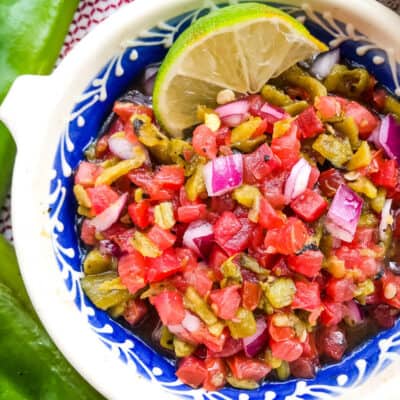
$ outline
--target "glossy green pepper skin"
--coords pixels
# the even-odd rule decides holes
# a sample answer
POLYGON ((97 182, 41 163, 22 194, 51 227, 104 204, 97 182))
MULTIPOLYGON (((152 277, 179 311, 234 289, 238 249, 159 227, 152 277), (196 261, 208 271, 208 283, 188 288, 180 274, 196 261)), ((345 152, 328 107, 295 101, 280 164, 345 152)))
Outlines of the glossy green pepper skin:
MULTIPOLYGON (((73 16, 80 0, 1 0, 0 5, 0 103, 4 99, 12 83, 17 76, 24 74, 47 74, 51 72, 59 54, 73 16)), ((7 128, 0 122, 0 184, 0 205, 2 205, 9 188, 16 151, 16 146, 7 128)))

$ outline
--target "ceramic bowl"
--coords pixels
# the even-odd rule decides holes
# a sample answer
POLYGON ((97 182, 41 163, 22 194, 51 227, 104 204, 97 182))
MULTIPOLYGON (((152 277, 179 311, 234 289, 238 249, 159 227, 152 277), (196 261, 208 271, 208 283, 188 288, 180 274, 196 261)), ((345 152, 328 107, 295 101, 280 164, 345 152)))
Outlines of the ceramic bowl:
MULTIPOLYGON (((111 16, 82 40, 51 75, 46 77, 26 76, 17 79, 0 110, 1 117, 12 131, 18 146, 12 193, 12 215, 16 247, 23 277, 36 310, 56 344, 75 367, 89 382, 109 399, 124 399, 145 396, 149 399, 170 399, 182 397, 189 399, 237 400, 258 399, 269 400, 328 399, 335 395, 343 395, 366 381, 375 382, 372 377, 380 373, 400 352, 400 324, 380 334, 358 348, 338 364, 327 366, 320 370, 315 379, 268 383, 251 392, 227 388, 218 393, 195 390, 181 383, 174 375, 175 366, 92 304, 84 294, 79 282, 81 275, 81 253, 75 223, 76 205, 72 195, 73 173, 83 155, 83 151, 96 135, 114 101, 139 75, 146 65, 161 60, 180 32, 192 22, 223 3, 213 0, 137 0, 111 16)), ((400 18, 372 0, 310 0, 306 3, 292 0, 277 5, 306 24, 312 33, 333 48, 339 46, 344 57, 367 68, 393 93, 400 95, 400 37, 397 33, 400 18)))

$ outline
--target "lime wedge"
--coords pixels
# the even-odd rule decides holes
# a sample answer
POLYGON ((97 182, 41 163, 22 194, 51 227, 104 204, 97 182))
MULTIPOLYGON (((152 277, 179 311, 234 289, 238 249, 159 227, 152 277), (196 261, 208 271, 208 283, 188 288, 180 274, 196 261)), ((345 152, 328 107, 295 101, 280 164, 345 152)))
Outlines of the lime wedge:
POLYGON ((257 3, 242 3, 219 9, 198 20, 182 33, 170 49, 161 66, 155 84, 153 96, 153 105, 156 116, 161 124, 171 135, 178 136, 185 129, 198 123, 196 110, 199 104, 214 107, 216 103, 216 95, 223 89, 230 89, 237 93, 257 93, 269 79, 277 76, 296 63, 322 51, 328 50, 326 46, 310 34, 300 22, 278 9, 257 3))

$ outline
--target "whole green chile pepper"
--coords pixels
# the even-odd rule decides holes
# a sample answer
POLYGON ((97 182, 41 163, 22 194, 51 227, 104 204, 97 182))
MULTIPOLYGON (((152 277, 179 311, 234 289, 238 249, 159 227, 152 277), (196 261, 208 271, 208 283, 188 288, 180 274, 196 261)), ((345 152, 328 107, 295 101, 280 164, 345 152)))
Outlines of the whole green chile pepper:
MULTIPOLYGON (((80 0, 0 0, 0 103, 2 102, 15 78, 23 74, 47 74, 51 72, 59 54, 73 16, 80 0)), ((5 125, 0 122, 0 205, 2 205, 9 188, 16 151, 15 143, 5 125)), ((23 110, 21 110, 21 118, 23 118, 23 110)))

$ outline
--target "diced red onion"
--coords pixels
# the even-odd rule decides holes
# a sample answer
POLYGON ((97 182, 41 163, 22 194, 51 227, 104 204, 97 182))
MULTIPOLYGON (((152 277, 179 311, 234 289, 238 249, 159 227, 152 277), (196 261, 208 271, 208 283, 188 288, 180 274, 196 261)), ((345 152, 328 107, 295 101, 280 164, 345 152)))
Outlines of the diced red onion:
POLYGON ((293 167, 286 182, 285 187, 284 193, 286 204, 288 204, 294 199, 303 193, 307 188, 312 168, 308 162, 304 158, 300 158, 300 159, 293 167))
POLYGON ((133 150, 136 144, 134 144, 125 137, 117 133, 117 134, 111 136, 108 140, 109 147, 111 152, 118 157, 124 160, 131 159, 133 156, 133 150))
POLYGON ((338 64, 340 60, 340 49, 339 48, 320 54, 315 60, 310 70, 313 75, 320 79, 324 79, 327 75, 328 76, 335 64, 338 64))
POLYGON ((270 105, 271 104, 266 103, 261 107, 260 112, 264 114, 266 115, 264 116, 269 116, 273 117, 276 121, 282 120, 287 118, 290 116, 284 110, 270 105))
POLYGON ((243 338, 243 344, 244 352, 247 357, 253 357, 257 355, 267 342, 268 337, 267 324, 264 318, 259 318, 256 322, 257 329, 255 334, 249 337, 243 338))
POLYGON ((364 318, 363 317, 362 312, 358 304, 353 300, 346 302, 344 306, 344 318, 346 318, 352 324, 358 324, 362 322, 364 318))
POLYGON ((201 326, 201 322, 200 319, 191 313, 187 311, 186 310, 185 316, 182 322, 181 323, 184 328, 188 331, 191 332, 195 332, 199 330, 201 326))
POLYGON ((149 96, 151 96, 153 92, 154 85, 156 76, 158 72, 160 65, 158 64, 150 64, 145 70, 143 78, 143 85, 144 93, 149 96))
POLYGON ((234 114, 221 118, 221 121, 225 126, 233 128, 238 126, 249 119, 249 114, 245 113, 247 114, 234 114))
POLYGON ((203 172, 206 188, 209 196, 218 196, 231 191, 241 185, 243 180, 243 158, 242 154, 234 154, 228 156, 218 157, 207 163, 204 167, 203 172))
POLYGON ((374 143, 377 148, 382 148, 386 152, 387 156, 391 158, 400 160, 400 126, 392 115, 389 114, 382 118, 381 122, 368 139, 369 141, 374 143))
POLYGON ((346 185, 342 184, 338 189, 329 209, 325 223, 327 230, 334 236, 346 242, 352 242, 361 214, 363 203, 363 199, 360 197, 346 185))
POLYGON ((236 127, 249 118, 249 113, 248 113, 250 106, 249 102, 246 100, 240 100, 225 104, 216 108, 215 111, 220 118, 223 124, 229 127, 236 127))
POLYGON ((390 224, 391 226, 393 222, 393 218, 391 214, 391 209, 393 200, 391 199, 387 199, 384 204, 381 214, 381 218, 379 228, 379 235, 382 242, 385 238, 387 229, 390 224))
POLYGON ((209 222, 205 221, 195 221, 190 224, 186 230, 183 236, 183 244, 188 248, 194 251, 198 255, 203 257, 207 257, 207 253, 210 249, 213 242, 214 238, 213 226, 209 222))
POLYGON ((91 220, 90 219, 90 224, 95 227, 97 231, 101 232, 107 229, 117 221, 127 201, 128 197, 128 193, 125 193, 119 197, 119 199, 101 213, 91 220))
POLYGON ((101 240, 99 243, 99 251, 104 255, 108 255, 116 257, 118 257, 121 255, 121 251, 119 246, 117 244, 110 240, 101 240))

